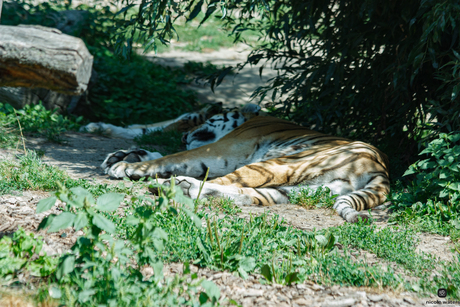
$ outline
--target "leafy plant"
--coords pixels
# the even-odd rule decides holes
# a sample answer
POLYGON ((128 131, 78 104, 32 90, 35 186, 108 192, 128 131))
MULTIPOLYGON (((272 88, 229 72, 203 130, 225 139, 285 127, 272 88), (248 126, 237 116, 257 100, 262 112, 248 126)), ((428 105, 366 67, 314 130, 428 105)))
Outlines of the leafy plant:
POLYGON ((17 231, 12 236, 12 238, 5 236, 0 240, 0 277, 3 283, 9 284, 17 281, 17 275, 28 275, 38 277, 45 277, 51 275, 55 270, 59 258, 47 256, 46 252, 42 251, 43 243, 43 237, 37 237, 32 233, 28 233, 20 226, 17 231))
POLYGON ((460 145, 456 145, 460 139, 460 134, 456 133, 445 134, 441 133, 438 138, 429 143, 424 150, 421 151, 420 155, 428 155, 428 158, 419 161, 410 166, 404 175, 407 176, 411 175, 414 179, 409 184, 405 190, 401 183, 392 193, 390 197, 394 208, 401 210, 408 220, 412 220, 416 217, 429 216, 426 222, 431 225, 436 224, 441 227, 425 227, 428 228, 442 228, 442 224, 449 221, 454 224, 458 219, 460 211, 459 203, 460 199, 460 145))
POLYGON ((297 189, 293 189, 289 194, 289 199, 290 203, 300 205, 308 208, 321 207, 331 207, 334 205, 335 199, 338 195, 331 195, 331 190, 327 187, 320 186, 315 190, 308 187, 300 187, 297 189))
POLYGON ((18 124, 18 120, 20 127, 14 129, 17 136, 22 128, 23 132, 29 133, 35 136, 43 136, 53 142, 59 143, 63 142, 61 134, 69 130, 77 130, 80 125, 78 124, 84 119, 81 117, 70 119, 65 116, 58 114, 56 110, 46 110, 41 103, 33 106, 27 105, 21 110, 16 110, 8 104, 4 104, 0 103, 0 114, 8 128, 18 124))
MULTIPOLYGON (((219 298, 219 292, 211 282, 196 281, 196 276, 192 276, 192 282, 186 282, 187 277, 176 276, 171 280, 163 277, 163 265, 159 257, 164 248, 164 244, 168 239, 168 235, 160 228, 152 224, 151 220, 158 210, 171 210, 176 213, 178 208, 169 207, 170 200, 194 206, 191 200, 184 197, 180 188, 174 186, 174 182, 166 192, 160 192, 158 203, 150 199, 150 206, 139 211, 139 218, 131 216, 127 218, 127 223, 135 227, 133 234, 127 241, 116 239, 116 225, 99 212, 113 212, 117 210, 124 196, 120 194, 110 193, 100 196, 97 200, 85 189, 78 187, 69 190, 62 186, 54 197, 41 200, 37 206, 37 213, 43 212, 52 208, 58 198, 65 203, 62 214, 49 216, 42 221, 39 228, 48 228, 48 233, 71 227, 84 230, 85 235, 78 238, 70 253, 61 256, 56 271, 56 284, 50 287, 51 296, 69 304, 78 304, 82 306, 91 306, 102 304, 113 306, 130 306, 133 301, 143 305, 172 306, 210 302, 215 305, 219 298), (154 277, 148 280, 144 280, 141 270, 145 265, 153 267, 154 277), (201 284, 207 291, 197 299, 197 288, 201 284)), ((192 211, 184 208, 182 210, 188 214, 197 226, 201 224, 192 211)))

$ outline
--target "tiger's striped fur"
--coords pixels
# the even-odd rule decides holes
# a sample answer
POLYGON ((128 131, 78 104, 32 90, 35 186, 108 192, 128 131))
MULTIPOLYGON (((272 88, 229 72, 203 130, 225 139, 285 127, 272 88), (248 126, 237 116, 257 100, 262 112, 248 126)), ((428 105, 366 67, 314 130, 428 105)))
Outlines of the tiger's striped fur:
POLYGON ((133 178, 150 177, 168 178, 173 175, 179 176, 176 180, 187 196, 197 198, 201 181, 195 178, 203 178, 208 168, 210 180, 205 183, 200 197, 215 196, 227 196, 233 198, 237 204, 252 205, 268 205, 278 203, 289 203, 288 195, 291 190, 304 186, 314 187, 325 186, 330 188, 333 194, 338 194, 333 208, 348 222, 356 222, 360 215, 358 211, 369 209, 382 204, 389 191, 388 159, 386 155, 371 145, 361 142, 323 134, 277 118, 263 116, 252 118, 216 142, 187 151, 178 153, 153 160, 134 163, 126 163, 119 157, 109 156, 103 163, 108 175, 118 178, 127 177, 133 178))

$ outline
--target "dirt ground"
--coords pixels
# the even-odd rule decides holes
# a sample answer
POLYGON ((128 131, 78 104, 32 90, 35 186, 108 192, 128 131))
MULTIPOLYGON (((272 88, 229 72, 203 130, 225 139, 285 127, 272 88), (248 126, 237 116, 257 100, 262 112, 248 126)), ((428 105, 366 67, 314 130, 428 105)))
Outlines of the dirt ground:
MULTIPOLYGON (((326 287, 310 282, 290 287, 278 285, 263 285, 258 282, 259 276, 251 275, 249 279, 243 280, 228 272, 217 272, 206 269, 193 268, 202 276, 214 281, 221 289, 222 299, 231 298, 243 306, 396 306, 424 306, 425 299, 420 299, 409 293, 400 293, 374 289, 360 289, 336 286, 326 287)), ((99 167, 106 155, 120 149, 128 149, 134 144, 129 140, 109 138, 102 136, 74 132, 65 134, 66 143, 62 145, 51 143, 39 138, 28 138, 26 148, 44 151, 43 162, 66 170, 71 177, 86 179, 95 182, 116 183, 120 181, 110 179, 99 167)), ((0 196, 0 236, 13 232, 19 225, 30 231, 35 231, 44 214, 57 213, 56 208, 41 214, 35 214, 36 205, 41 198, 49 197, 47 192, 26 192, 0 196)), ((343 219, 331 211, 322 209, 308 210, 302 207, 289 204, 268 207, 245 206, 239 215, 243 217, 262 213, 267 210, 284 218, 285 222, 297 228, 307 230, 319 229, 344 224, 343 219)), ((224 101, 229 105, 239 105, 247 102, 252 91, 259 84, 258 68, 250 68, 242 72, 243 81, 225 83, 220 92, 212 93, 206 85, 195 85, 204 101, 224 101), (249 85, 243 88, 239 82, 249 85)), ((416 250, 431 254, 443 260, 452 260, 454 255, 451 251, 451 242, 449 238, 427 234, 420 234, 420 243, 416 250)), ((69 231, 63 236, 63 232, 55 234, 40 233, 45 237, 45 249, 48 254, 60 254, 67 250, 82 233, 69 231)), ((189 53, 181 59, 180 55, 156 57, 154 61, 161 61, 164 65, 167 61, 179 63, 188 60, 209 60, 202 54, 193 58, 189 53)), ((380 227, 386 227, 389 212, 384 206, 372 211, 376 224, 380 227)), ((181 264, 169 264, 164 267, 167 274, 182 273, 181 264)), ((373 263, 383 263, 374 255, 367 253, 364 258, 355 260, 373 263)), ((15 150, 0 150, 0 159, 15 158, 15 150)), ((227 54, 222 57, 228 59, 231 55, 227 54)))

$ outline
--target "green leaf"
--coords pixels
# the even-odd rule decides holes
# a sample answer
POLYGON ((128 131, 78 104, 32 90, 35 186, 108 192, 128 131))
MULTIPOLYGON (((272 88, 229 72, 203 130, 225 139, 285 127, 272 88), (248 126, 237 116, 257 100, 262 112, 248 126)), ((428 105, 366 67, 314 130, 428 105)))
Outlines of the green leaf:
POLYGON ((256 264, 255 259, 252 257, 244 257, 239 263, 240 269, 241 267, 244 271, 249 272, 253 270, 255 268, 256 264))
POLYGON ((161 239, 166 241, 167 239, 168 241, 168 234, 162 229, 158 227, 156 227, 153 233, 153 237, 154 236, 161 239))
POLYGON ((460 183, 458 182, 453 182, 455 183, 451 183, 448 187, 449 189, 457 191, 460 191, 460 183))
MULTIPOLYGON (((190 209, 192 210, 194 207, 194 203, 192 199, 182 194, 183 193, 182 190, 179 190, 175 197, 174 198, 175 201, 181 204, 185 205, 190 209)), ((177 188, 180 189, 178 186, 177 188)))
POLYGON ((111 271, 111 275, 114 280, 117 281, 120 279, 121 275, 121 273, 119 269, 117 268, 112 268, 111 271))
POLYGON ((61 298, 62 294, 60 289, 58 287, 54 286, 50 286, 49 291, 48 289, 49 294, 52 298, 57 299, 61 298))
POLYGON ((62 200, 71 205, 77 207, 83 207, 84 203, 84 201, 85 197, 90 204, 94 204, 95 200, 91 193, 85 189, 81 187, 75 187, 70 189, 73 195, 70 195, 65 201, 63 197, 62 198, 61 196, 62 200))
POLYGON ((328 242, 327 238, 323 235, 316 235, 315 238, 321 246, 326 247, 328 242))
POLYGON ((86 214, 83 212, 79 212, 76 217, 75 222, 74 220, 74 225, 75 231, 77 231, 87 226, 89 221, 86 214))
POLYGON ((201 238, 199 237, 196 238, 196 243, 200 251, 204 257, 204 259, 207 263, 211 263, 212 261, 210 255, 203 244, 201 238))
POLYGON ((411 166, 409 169, 404 172, 403 176, 406 176, 411 175, 415 173, 416 173, 416 172, 415 168, 411 166))
POLYGON ((58 280, 62 279, 62 277, 68 274, 74 270, 75 264, 75 256, 73 255, 66 255, 61 258, 62 259, 60 262, 56 271, 56 276, 58 280))
POLYGON ((212 281, 204 280, 203 281, 201 284, 201 285, 205 291, 209 298, 211 298, 212 301, 218 301, 220 297, 220 291, 219 287, 215 285, 212 281))
POLYGON ((289 273, 285 278, 285 283, 290 286, 293 283, 297 281, 299 281, 298 274, 298 272, 291 272, 293 273, 289 273))
POLYGON ((274 281, 273 280, 273 277, 270 266, 266 264, 261 267, 261 274, 270 282, 274 281))
POLYGON ((154 239, 153 240, 152 239, 153 243, 153 244, 156 250, 160 253, 163 251, 164 247, 163 241, 162 240, 154 239))
POLYGON ((97 200, 95 208, 101 211, 115 211, 119 206, 121 202, 124 198, 124 195, 116 193, 108 193, 99 197, 97 200))
POLYGON ((197 228, 201 228, 202 226, 201 220, 196 214, 191 211, 187 209, 183 208, 182 210, 189 216, 194 223, 197 228))
POLYGON ((93 221, 94 225, 95 225, 101 229, 109 233, 115 233, 116 228, 113 222, 109 220, 103 216, 99 214, 97 214, 93 217, 93 221))
POLYGON ((240 267, 238 267, 237 271, 238 271, 240 275, 243 279, 247 279, 249 277, 247 272, 240 267))
POLYGON ((164 266, 162 261, 159 261, 152 264, 152 269, 153 267, 155 279, 162 279, 164 277, 163 272, 163 266, 164 266))
POLYGON ((40 223, 37 229, 38 230, 40 230, 45 229, 51 225, 54 219, 57 215, 55 214, 51 214, 43 219, 40 223))
POLYGON ((49 210, 55 205, 57 199, 58 198, 54 196, 44 199, 40 200, 37 205, 36 212, 37 214, 49 210))
POLYGON ((140 220, 140 219, 135 217, 131 215, 126 217, 126 223, 129 225, 135 225, 139 224, 140 220))
POLYGON ((76 217, 75 214, 68 212, 63 212, 57 216, 53 219, 51 225, 47 231, 48 233, 52 232, 56 232, 62 229, 65 229, 72 226, 76 217))
POLYGON ((91 297, 91 296, 95 294, 97 292, 93 289, 82 290, 78 295, 78 298, 79 302, 84 303, 88 301, 91 297))

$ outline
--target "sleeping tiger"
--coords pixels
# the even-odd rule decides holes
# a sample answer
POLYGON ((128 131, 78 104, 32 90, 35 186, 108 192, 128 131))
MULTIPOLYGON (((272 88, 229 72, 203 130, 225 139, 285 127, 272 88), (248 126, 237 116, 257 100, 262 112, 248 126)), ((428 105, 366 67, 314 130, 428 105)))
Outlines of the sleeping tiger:
POLYGON ((357 212, 375 207, 383 203, 390 188, 387 156, 372 145, 316 132, 288 121, 268 116, 252 116, 236 110, 232 114, 226 113, 213 116, 186 136, 190 150, 162 157, 157 153, 153 153, 143 150, 118 151, 108 155, 101 167, 112 177, 138 179, 142 177, 167 178, 178 176, 175 180, 187 196, 196 199, 204 176, 209 168, 209 180, 204 184, 200 197, 230 197, 238 205, 265 205, 288 203, 291 190, 307 186, 314 189, 320 186, 330 187, 331 193, 340 195, 335 199, 334 209, 348 222, 354 223, 360 219, 367 220, 368 215, 357 212), (222 130, 223 124, 233 119, 233 123, 238 122, 235 118, 240 119, 241 125, 235 124, 231 131, 221 138, 209 137, 212 132, 215 137, 222 130), (122 160, 131 155, 135 155, 140 162, 130 163, 122 160))

